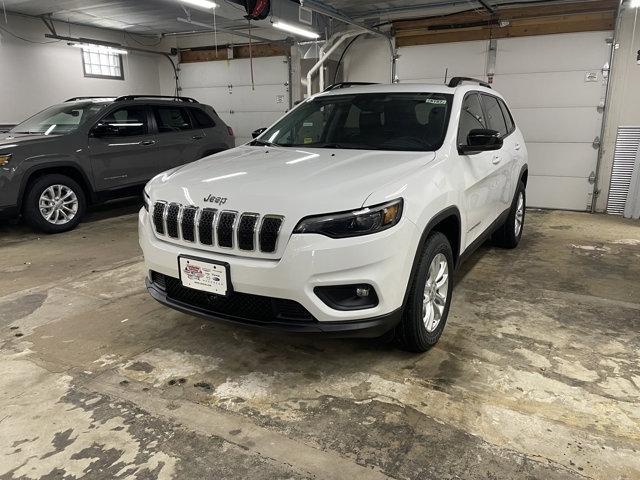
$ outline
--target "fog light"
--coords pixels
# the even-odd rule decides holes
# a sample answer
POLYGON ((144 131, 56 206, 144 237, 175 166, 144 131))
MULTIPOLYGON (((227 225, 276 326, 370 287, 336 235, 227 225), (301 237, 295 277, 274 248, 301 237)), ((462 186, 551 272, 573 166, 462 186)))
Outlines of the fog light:
POLYGON ((372 308, 378 305, 379 301, 375 290, 371 285, 363 284, 342 285, 315 287, 314 292, 326 305, 333 309, 345 311, 372 308))
POLYGON ((369 288, 367 287, 361 287, 356 289, 356 295, 359 297, 368 297, 370 292, 369 288))

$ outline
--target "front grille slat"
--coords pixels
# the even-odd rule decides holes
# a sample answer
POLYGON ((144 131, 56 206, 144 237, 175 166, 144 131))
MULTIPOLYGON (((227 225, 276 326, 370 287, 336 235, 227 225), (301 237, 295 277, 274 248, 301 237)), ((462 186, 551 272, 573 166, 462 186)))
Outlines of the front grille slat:
POLYGON ((282 216, 269 214, 262 216, 257 213, 240 212, 225 210, 221 211, 211 208, 199 208, 193 205, 183 206, 177 203, 168 203, 164 201, 158 201, 154 203, 151 221, 157 234, 171 238, 210 247, 219 247, 227 249, 236 249, 244 251, 259 251, 263 253, 276 253, 278 246, 278 241, 284 220, 282 216))
POLYGON ((237 212, 224 211, 220 213, 216 231, 218 243, 219 246, 225 248, 233 248, 234 227, 236 222, 237 212))
POLYGON ((245 213, 241 215, 237 230, 238 249, 250 251, 255 250, 255 238, 256 228, 259 216, 257 214, 245 213))
POLYGON ((218 210, 206 208, 201 211, 198 226, 199 240, 201 244, 209 246, 213 245, 214 241, 214 224, 217 211, 218 210))
POLYGON ((278 238, 283 221, 282 217, 270 215, 266 215, 263 219, 259 235, 260 250, 265 253, 272 253, 276 251, 278 238))
POLYGON ((173 203, 169 205, 167 210, 166 227, 167 233, 170 237, 175 238, 179 238, 179 233, 178 229, 179 223, 178 218, 180 211, 180 205, 173 203))
POLYGON ((163 202, 157 202, 154 204, 153 215, 153 222, 155 229, 157 233, 163 235, 165 234, 164 219, 164 215, 166 204, 163 202))
POLYGON ((195 219, 197 211, 197 207, 191 206, 185 208, 182 213, 181 225, 182 237, 185 241, 194 242, 195 240, 195 219))

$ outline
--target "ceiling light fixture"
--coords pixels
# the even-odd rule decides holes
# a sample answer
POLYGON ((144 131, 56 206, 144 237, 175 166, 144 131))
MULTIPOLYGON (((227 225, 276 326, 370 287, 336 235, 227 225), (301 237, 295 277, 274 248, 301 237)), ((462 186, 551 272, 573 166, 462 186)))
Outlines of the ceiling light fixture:
POLYGON ((114 55, 119 54, 121 55, 128 54, 128 51, 120 48, 116 48, 109 46, 95 44, 85 43, 69 43, 69 45, 78 48, 92 52, 99 53, 112 54, 114 55))
POLYGON ((198 7, 206 9, 214 9, 218 7, 218 4, 208 0, 180 0, 184 3, 198 7))
POLYGON ((640 0, 631 0, 630 6, 632 7, 630 8, 640 8, 640 0))
POLYGON ((300 27, 285 23, 281 21, 277 21, 273 23, 273 27, 293 34, 312 39, 316 39, 320 37, 318 33, 300 27))

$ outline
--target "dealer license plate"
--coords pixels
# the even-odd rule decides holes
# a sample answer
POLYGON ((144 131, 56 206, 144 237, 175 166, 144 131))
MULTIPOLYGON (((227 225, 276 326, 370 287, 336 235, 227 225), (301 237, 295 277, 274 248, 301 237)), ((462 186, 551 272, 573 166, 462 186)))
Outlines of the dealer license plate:
POLYGON ((226 266, 221 264, 181 256, 179 258, 180 278, 183 286, 194 289, 203 291, 214 294, 226 296, 228 293, 228 271, 226 266))

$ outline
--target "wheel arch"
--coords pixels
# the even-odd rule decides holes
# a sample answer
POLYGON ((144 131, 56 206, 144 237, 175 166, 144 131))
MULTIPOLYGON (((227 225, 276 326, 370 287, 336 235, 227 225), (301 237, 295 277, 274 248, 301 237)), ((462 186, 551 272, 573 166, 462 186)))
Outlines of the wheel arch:
POLYGON ((461 251, 461 235, 462 231, 461 224, 461 215, 459 209, 455 206, 450 206, 437 213, 427 224, 422 233, 415 253, 409 278, 405 290, 403 302, 403 308, 405 307, 409 294, 411 286, 417 273, 421 253, 430 234, 434 232, 439 232, 445 235, 450 242, 453 254, 454 265, 454 269, 458 267, 461 251))
POLYGON ((525 188, 527 187, 528 179, 528 166, 526 163, 521 169, 519 176, 519 181, 522 181, 525 186, 525 188))
POLYGON ((95 201, 95 193, 88 178, 81 168, 70 162, 58 162, 58 163, 35 166, 25 172, 19 194, 19 209, 22 210, 23 206, 24 197, 29 187, 36 181, 43 176, 49 174, 56 174, 68 176, 78 183, 83 190, 87 201, 95 201))

